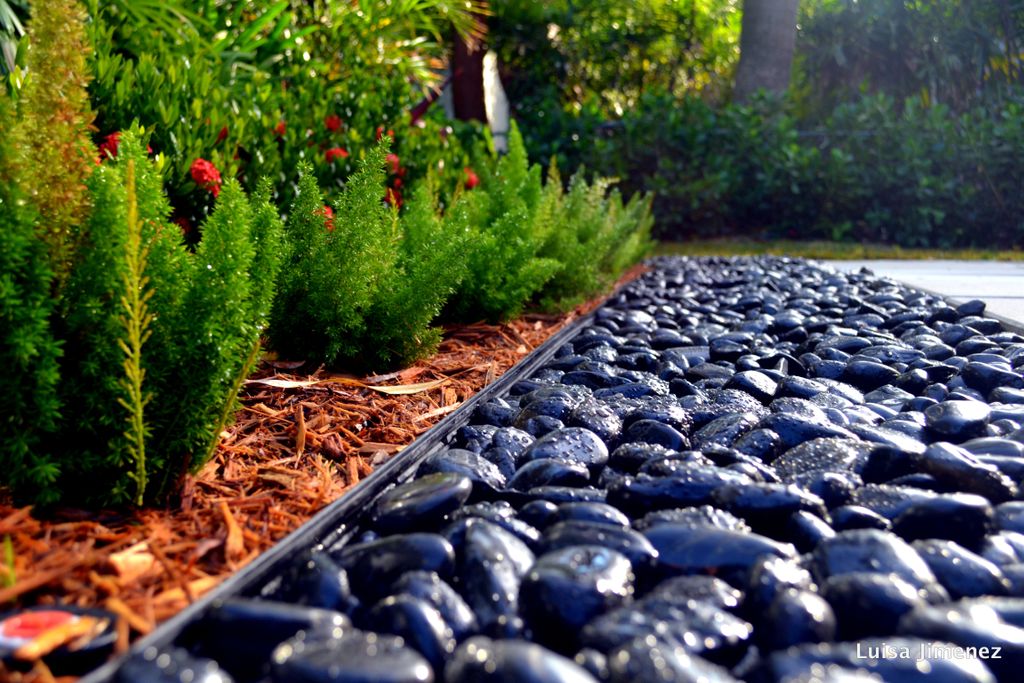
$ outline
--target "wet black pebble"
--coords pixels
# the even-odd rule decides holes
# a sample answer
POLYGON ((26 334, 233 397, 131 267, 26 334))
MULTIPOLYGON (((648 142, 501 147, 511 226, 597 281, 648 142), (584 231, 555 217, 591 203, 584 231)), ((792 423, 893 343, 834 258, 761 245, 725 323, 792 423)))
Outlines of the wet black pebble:
POLYGON ((512 468, 512 462, 505 466, 506 472, 502 471, 502 461, 494 456, 495 449, 488 448, 479 453, 464 449, 451 449, 437 454, 426 460, 418 469, 418 476, 445 474, 464 477, 473 483, 482 484, 492 489, 501 489, 505 487, 506 479, 510 473, 506 471, 512 468))
POLYGON ((430 664, 417 652, 404 644, 402 638, 369 632, 350 630, 339 635, 332 632, 305 632, 281 645, 274 652, 271 669, 271 682, 280 683, 433 683, 435 676, 430 664))
POLYGON ((727 665, 736 664, 749 643, 754 629, 748 622, 707 602, 693 600, 684 603, 664 596, 652 596, 611 611, 592 619, 579 634, 584 646, 607 654, 638 637, 646 637, 656 633, 672 642, 680 644, 690 652, 727 665))
POLYGON ((825 642, 833 640, 836 634, 836 620, 830 604, 816 593, 804 590, 788 589, 777 596, 759 621, 755 633, 760 636, 758 640, 762 647, 769 651, 784 649, 798 644, 825 642))
POLYGON ((607 548, 623 555, 630 561, 636 573, 646 577, 648 571, 654 566, 658 556, 658 552, 646 537, 637 531, 629 528, 600 522, 579 520, 568 520, 553 525, 545 530, 540 546, 545 552, 549 552, 582 545, 595 545, 607 548))
POLYGON ((832 527, 836 532, 854 529, 872 529, 889 530, 893 524, 885 517, 865 507, 856 505, 845 505, 834 508, 830 511, 832 527))
POLYGON ((836 532, 829 524, 815 514, 804 511, 798 511, 790 516, 782 533, 783 538, 794 545, 799 552, 804 553, 811 551, 823 540, 834 536, 836 532))
POLYGON ((711 495, 711 504, 743 518, 756 531, 773 536, 782 534, 790 517, 796 512, 805 511, 824 517, 828 515, 823 499, 794 485, 762 483, 732 484, 719 487, 711 495))
POLYGON ((472 491, 472 482, 470 478, 459 474, 440 472, 423 476, 384 493, 377 501, 374 514, 374 527, 382 534, 434 528, 437 522, 467 501, 472 491))
POLYGON ((419 570, 435 572, 443 578, 451 577, 454 569, 455 552, 450 542, 441 535, 424 533, 413 533, 392 536, 343 548, 333 553, 334 559, 346 570, 357 595, 382 597, 387 594, 390 584, 405 572, 419 570))
POLYGON ((842 532, 818 545, 811 555, 810 565, 819 582, 829 578, 855 572, 872 572, 880 574, 894 574, 918 589, 925 591, 930 598, 936 600, 945 596, 936 589, 936 578, 928 566, 912 547, 900 538, 889 532, 871 529, 860 529, 842 532))
POLYGON ((661 446, 674 451, 679 451, 688 449, 690 445, 689 439, 672 426, 651 419, 642 419, 634 422, 623 432, 623 439, 628 442, 637 442, 661 446))
POLYGON ((766 404, 772 401, 778 390, 778 383, 762 372, 754 371, 743 371, 735 374, 729 379, 723 388, 740 390, 750 395, 759 401, 766 404))
POLYGON ((653 477, 644 473, 618 482, 609 487, 607 502, 628 513, 673 508, 703 505, 711 503, 713 491, 724 485, 753 483, 748 476, 718 468, 696 467, 685 467, 674 472, 669 476, 653 477))
POLYGON ((419 652, 430 664, 435 671, 443 669, 445 660, 455 651, 456 643, 452 629, 447 624, 438 610, 428 601, 408 595, 393 595, 379 602, 370 609, 362 625, 376 632, 401 636, 407 646, 419 652))
POLYGON ((556 514, 559 521, 574 521, 600 523, 625 528, 630 526, 630 521, 628 517, 615 507, 604 503, 588 502, 580 502, 576 503, 567 503, 557 506, 556 514))
POLYGON ((514 535, 498 526, 480 519, 468 520, 458 558, 458 584, 461 593, 473 610, 484 633, 505 636, 515 636, 521 631, 522 625, 518 615, 518 594, 522 578, 533 564, 535 559, 533 552, 514 535))
POLYGON ((687 602, 691 600, 708 603, 721 609, 735 611, 743 601, 744 597, 742 592, 716 577, 704 575, 690 575, 671 578, 660 583, 650 591, 646 597, 653 597, 673 601, 687 602))
POLYGON ((607 660, 610 683, 634 683, 640 681, 659 681, 665 683, 734 683, 736 679, 731 676, 727 670, 690 653, 682 645, 651 635, 636 638, 609 653, 607 660))
POLYGON ((912 504, 893 521, 893 530, 905 540, 926 539, 946 539, 970 548, 977 548, 994 526, 994 515, 992 507, 984 497, 973 494, 945 494, 912 504))
POLYGON ((940 442, 930 445, 923 454, 913 455, 912 459, 922 472, 932 475, 939 481, 947 483, 965 492, 974 493, 984 496, 994 503, 1001 503, 1014 497, 1018 491, 1016 484, 995 467, 981 462, 972 453, 949 443, 940 442))
POLYGON ((997 506, 995 509, 995 524, 999 529, 1024 533, 1024 502, 1016 501, 1011 501, 997 506))
POLYGON ((831 606, 836 617, 839 637, 844 640, 854 640, 872 635, 883 636, 895 633, 901 617, 915 608, 926 604, 922 591, 895 575, 861 572, 854 572, 831 577, 821 585, 821 593, 831 606))
POLYGON ((926 426, 937 440, 960 442, 984 435, 985 427, 989 420, 991 412, 990 408, 984 403, 976 401, 951 400, 940 403, 925 410, 926 426))
POLYGON ((795 548, 789 544, 780 543, 759 534, 736 532, 709 526, 690 526, 675 524, 657 525, 644 533, 658 553, 657 567, 663 576, 706 573, 720 576, 733 584, 737 578, 745 577, 757 559, 766 555, 789 559, 795 556, 795 548))
POLYGON ((149 647, 128 657, 120 667, 116 679, 120 683, 180 683, 185 680, 191 683, 233 683, 234 679, 218 666, 215 661, 190 655, 185 649, 177 648, 159 649, 155 647, 149 647))
POLYGON ((302 631, 317 631, 347 630, 351 628, 351 622, 347 616, 332 610, 306 607, 282 602, 233 598, 219 603, 204 616, 192 637, 200 640, 199 654, 215 658, 220 665, 242 680, 259 678, 267 673, 266 666, 275 648, 281 643, 302 631))
POLYGON ((478 628, 476 616, 462 597, 446 582, 435 573, 419 571, 414 571, 402 575, 394 585, 394 589, 397 594, 406 595, 426 601, 437 610, 457 641, 461 641, 477 632, 478 628))
POLYGON ((1005 595, 1009 588, 1009 584, 996 565, 952 541, 931 539, 927 540, 915 541, 912 546, 924 560, 953 599, 986 595, 1005 595))
POLYGON ((608 462, 608 449, 604 442, 592 431, 576 427, 570 427, 549 433, 538 439, 525 450, 521 457, 523 462, 544 458, 561 458, 583 465, 594 474, 608 462))
POLYGON ((352 595, 347 573, 323 552, 315 552, 292 565, 280 578, 280 582, 273 586, 269 594, 273 600, 284 601, 348 613, 352 612, 358 605, 358 599, 352 595))
POLYGON ((519 602, 521 613, 537 641, 551 648, 565 652, 575 652, 578 647, 574 637, 584 625, 596 617, 631 600, 634 590, 634 576, 631 563, 624 555, 604 547, 592 545, 577 545, 549 552, 539 557, 523 579, 519 592, 519 602))
POLYGON ((590 480, 591 473, 584 464, 562 458, 544 458, 524 463, 508 482, 508 488, 524 491, 543 486, 561 486, 578 487, 587 485, 590 480))
POLYGON ((493 640, 483 637, 475 637, 460 645, 446 666, 444 672, 444 683, 597 683, 596 679, 586 670, 570 659, 555 653, 537 644, 522 640, 493 640))

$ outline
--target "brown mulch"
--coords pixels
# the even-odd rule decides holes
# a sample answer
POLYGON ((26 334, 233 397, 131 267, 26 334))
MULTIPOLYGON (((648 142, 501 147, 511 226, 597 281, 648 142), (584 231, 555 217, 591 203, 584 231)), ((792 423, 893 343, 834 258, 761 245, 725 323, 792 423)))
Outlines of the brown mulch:
MULTIPOLYGON (((172 509, 145 509, 129 512, 89 512, 64 509, 43 520, 33 516, 31 508, 16 508, 0 500, 0 541, 9 536, 13 549, 15 577, 8 576, 4 549, 0 545, 0 612, 19 606, 60 603, 105 608, 119 616, 117 650, 124 651, 132 640, 148 633, 290 533, 486 385, 490 383, 562 327, 601 302, 593 301, 564 316, 529 315, 505 325, 474 324, 449 328, 437 354, 397 373, 361 378, 333 374, 321 369, 307 375, 288 374, 296 364, 267 362, 243 390, 238 421, 224 432, 216 456, 187 484, 179 506, 172 509)), ((0 679, 21 683, 57 681, 40 664, 28 675, 5 671, 0 663, 0 679)), ((641 272, 635 268, 622 281, 641 272)))

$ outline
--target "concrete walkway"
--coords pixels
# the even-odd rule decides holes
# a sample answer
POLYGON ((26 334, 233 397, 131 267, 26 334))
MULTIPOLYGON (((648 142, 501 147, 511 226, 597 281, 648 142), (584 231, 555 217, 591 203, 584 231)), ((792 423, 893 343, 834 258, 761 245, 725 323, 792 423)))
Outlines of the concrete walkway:
POLYGON ((1015 321, 1024 322, 1024 262, 966 261, 951 260, 915 261, 892 260, 837 261, 825 261, 838 270, 858 270, 865 266, 877 275, 889 277, 907 284, 940 293, 957 302, 980 299, 987 303, 986 311, 1015 321))

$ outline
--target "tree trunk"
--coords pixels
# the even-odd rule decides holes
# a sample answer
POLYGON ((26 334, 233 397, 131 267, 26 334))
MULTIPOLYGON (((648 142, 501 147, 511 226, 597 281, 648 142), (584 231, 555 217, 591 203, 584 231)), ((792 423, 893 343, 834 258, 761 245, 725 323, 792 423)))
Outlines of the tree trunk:
POLYGON ((452 62, 452 100, 456 118, 460 120, 478 120, 486 123, 487 119, 484 95, 483 63, 484 51, 479 45, 469 46, 461 36, 455 35, 452 62))
POLYGON ((795 44, 797 12, 799 0, 744 0, 740 44, 740 57, 734 89, 734 99, 739 102, 748 101, 760 88, 775 93, 783 93, 789 86, 795 44))

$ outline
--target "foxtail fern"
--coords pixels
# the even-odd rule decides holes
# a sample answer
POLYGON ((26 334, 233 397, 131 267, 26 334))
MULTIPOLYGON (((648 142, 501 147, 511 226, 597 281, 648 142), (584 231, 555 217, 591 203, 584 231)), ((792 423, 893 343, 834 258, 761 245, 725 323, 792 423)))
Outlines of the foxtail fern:
POLYGON ((42 217, 37 228, 48 247, 50 262, 59 289, 68 278, 81 233, 82 220, 89 210, 89 197, 85 182, 95 168, 96 151, 88 135, 93 119, 87 89, 89 74, 86 59, 90 49, 85 33, 86 12, 77 0, 33 0, 26 44, 26 78, 17 98, 19 117, 12 131, 20 153, 19 174, 32 204, 42 217))
POLYGON ((151 335, 150 327, 153 317, 147 306, 152 295, 146 271, 147 249, 143 241, 136 196, 134 160, 128 160, 125 172, 125 185, 127 197, 127 237, 125 255, 124 289, 121 298, 122 313, 120 320, 125 335, 118 339, 118 344, 125 356, 123 364, 124 376, 120 382, 125 395, 118 398, 118 403, 127 411, 126 450, 134 465, 133 479, 136 485, 136 504, 143 504, 147 483, 145 444, 149 431, 145 422, 145 408, 153 396, 143 391, 144 373, 142 347, 151 335))
MULTIPOLYGON (((28 202, 17 173, 11 137, 0 134, 0 365, 12 390, 0 391, 0 482, 16 490, 18 497, 55 500, 58 495, 51 487, 61 474, 61 463, 42 447, 45 436, 55 430, 59 416, 58 383, 61 348, 51 325, 56 303, 51 296, 53 277, 45 245, 36 235, 38 215, 28 202)), ((12 122, 7 100, 0 95, 0 131, 9 130, 12 122)))

